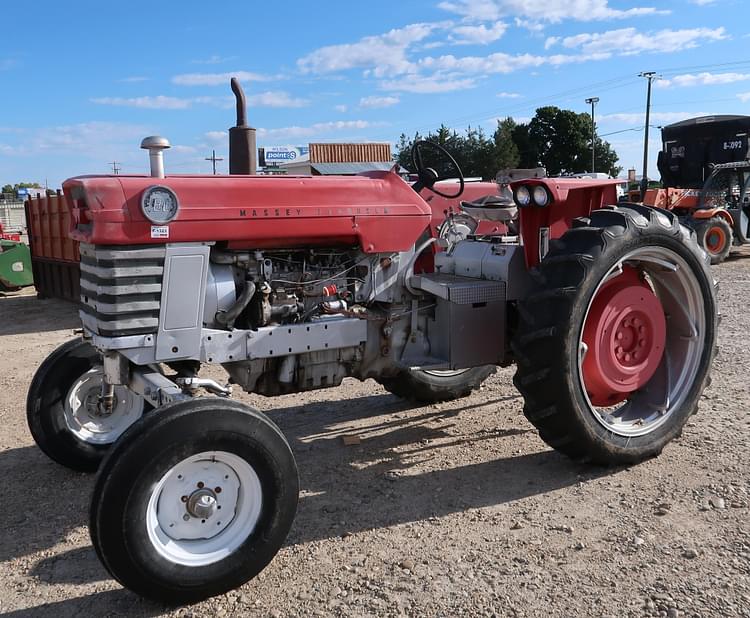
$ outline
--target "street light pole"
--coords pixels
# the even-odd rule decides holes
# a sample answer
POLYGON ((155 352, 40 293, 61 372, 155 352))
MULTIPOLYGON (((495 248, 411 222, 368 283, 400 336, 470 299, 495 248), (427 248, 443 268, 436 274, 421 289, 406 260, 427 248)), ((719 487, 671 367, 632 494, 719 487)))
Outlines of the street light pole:
POLYGON ((657 78, 656 73, 652 71, 642 72, 638 75, 647 79, 647 96, 645 122, 644 141, 644 147, 643 168, 641 186, 641 199, 644 199, 646 191, 648 187, 648 176, 647 172, 648 160, 649 127, 650 121, 651 91, 653 81, 657 78))
POLYGON ((591 174, 595 173, 595 104, 599 102, 599 97, 592 97, 585 100, 586 103, 591 105, 591 119, 592 139, 592 143, 591 147, 592 151, 592 163, 591 174))

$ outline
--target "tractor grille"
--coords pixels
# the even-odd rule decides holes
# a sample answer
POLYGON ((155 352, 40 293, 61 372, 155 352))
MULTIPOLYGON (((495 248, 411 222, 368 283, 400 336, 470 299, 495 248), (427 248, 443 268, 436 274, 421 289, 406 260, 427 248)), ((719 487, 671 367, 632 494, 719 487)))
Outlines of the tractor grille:
POLYGON ((80 247, 81 293, 81 319, 87 329, 101 336, 112 337, 156 333, 158 326, 163 271, 166 251, 165 245, 115 246, 98 246, 82 243, 80 247))

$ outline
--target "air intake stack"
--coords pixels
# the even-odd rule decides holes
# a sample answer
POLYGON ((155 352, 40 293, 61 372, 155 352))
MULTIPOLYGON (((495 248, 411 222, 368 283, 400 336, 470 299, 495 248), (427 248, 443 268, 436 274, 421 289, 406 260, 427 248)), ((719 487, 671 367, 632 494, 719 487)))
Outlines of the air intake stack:
POLYGON ((232 77, 231 86, 236 98, 237 124, 229 129, 229 174, 237 175, 255 174, 257 169, 256 156, 256 129, 247 125, 246 100, 243 90, 237 78, 232 77))

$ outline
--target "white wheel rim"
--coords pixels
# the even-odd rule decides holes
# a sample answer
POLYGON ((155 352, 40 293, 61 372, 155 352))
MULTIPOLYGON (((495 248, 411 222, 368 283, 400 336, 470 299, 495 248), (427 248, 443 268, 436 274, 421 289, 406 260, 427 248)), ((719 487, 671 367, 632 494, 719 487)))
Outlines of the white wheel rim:
POLYGON ((124 431, 142 416, 144 405, 143 399, 125 386, 120 385, 114 386, 114 400, 112 412, 108 414, 102 413, 99 402, 104 375, 102 367, 95 367, 85 373, 72 385, 63 404, 65 422, 69 430, 80 440, 87 443, 101 445, 110 444, 116 441, 124 431))
POLYGON ((587 395, 583 374, 583 362, 587 349, 583 341, 583 328, 578 341, 578 379, 590 411, 599 423, 614 434, 628 438, 644 436, 664 425, 681 406, 697 376, 703 352, 709 318, 706 314, 702 291, 686 261, 671 249, 656 246, 633 249, 611 268, 607 276, 603 277, 591 299, 582 323, 586 322, 594 299, 599 290, 609 278, 621 272, 624 265, 636 266, 647 274, 667 316, 667 338, 665 351, 659 367, 651 380, 624 402, 613 409, 594 406, 587 395))
POLYGON ((152 491, 147 507, 146 522, 149 540, 159 555, 173 563, 194 567, 200 567, 221 561, 237 550, 253 532, 260 517, 262 506, 262 489, 259 477, 253 468, 245 459, 226 451, 207 451, 199 453, 181 461, 162 476, 152 491), (200 506, 204 512, 196 512, 200 506))

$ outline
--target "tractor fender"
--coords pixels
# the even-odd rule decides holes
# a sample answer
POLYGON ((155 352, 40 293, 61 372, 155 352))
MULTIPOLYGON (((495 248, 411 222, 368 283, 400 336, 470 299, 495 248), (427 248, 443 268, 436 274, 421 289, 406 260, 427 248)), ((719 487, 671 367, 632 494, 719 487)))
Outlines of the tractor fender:
POLYGON ((725 208, 709 208, 707 209, 697 209, 690 215, 695 219, 708 219, 717 216, 726 220, 730 226, 734 225, 733 217, 731 215, 725 208))

